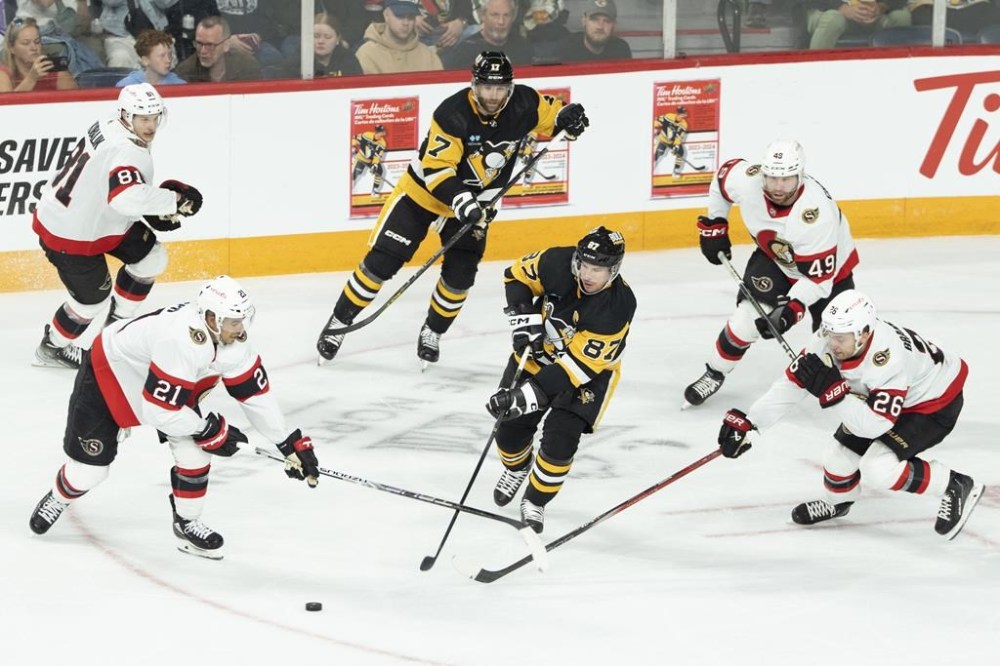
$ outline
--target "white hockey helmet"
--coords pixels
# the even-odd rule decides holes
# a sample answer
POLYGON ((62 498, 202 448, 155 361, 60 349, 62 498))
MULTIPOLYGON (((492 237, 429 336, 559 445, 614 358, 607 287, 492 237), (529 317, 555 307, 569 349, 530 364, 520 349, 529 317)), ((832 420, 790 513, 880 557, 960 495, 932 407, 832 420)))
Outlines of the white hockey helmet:
POLYGON ((776 177, 798 176, 800 181, 805 172, 804 168, 805 158, 802 146, 795 140, 780 139, 774 141, 767 147, 765 155, 761 164, 761 171, 765 176, 776 177))
POLYGON ((197 298, 197 304, 199 312, 203 320, 210 311, 215 317, 217 327, 213 328, 206 321, 206 325, 216 336, 220 335, 224 318, 243 321, 247 329, 251 324, 255 313, 255 309, 248 295, 234 279, 226 275, 222 275, 212 280, 203 286, 197 298))
POLYGON ((855 340, 855 353, 859 352, 864 344, 861 339, 863 332, 874 332, 877 319, 875 307, 867 296, 859 291, 851 289, 842 292, 832 299, 823 311, 821 321, 821 331, 824 336, 837 333, 853 333, 855 340))
POLYGON ((166 107, 162 98, 155 88, 150 84, 145 82, 123 86, 118 98, 119 119, 128 131, 134 133, 132 122, 135 115, 143 115, 160 116, 159 124, 162 125, 166 114, 166 107))

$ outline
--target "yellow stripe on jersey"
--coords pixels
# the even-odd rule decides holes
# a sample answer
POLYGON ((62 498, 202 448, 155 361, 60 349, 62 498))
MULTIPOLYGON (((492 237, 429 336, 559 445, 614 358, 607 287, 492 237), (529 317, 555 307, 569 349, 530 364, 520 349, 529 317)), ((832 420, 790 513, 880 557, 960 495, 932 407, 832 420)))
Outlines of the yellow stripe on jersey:
POLYGON ((596 430, 603 417, 605 412, 611 401, 613 395, 621 376, 621 370, 619 366, 612 371, 612 376, 609 382, 599 413, 592 426, 592 430, 596 430))
POLYGON ((539 265, 542 252, 534 252, 521 258, 505 271, 504 280, 505 285, 513 281, 517 281, 529 287, 533 296, 538 297, 544 294, 544 287, 541 281, 539 273, 539 265))
POLYGON ((569 342, 567 353, 559 357, 557 364, 565 370, 574 386, 580 386, 604 370, 612 370, 617 368, 619 364, 618 355, 629 329, 627 322, 622 329, 610 335, 603 335, 584 330, 577 331, 569 342))
POLYGON ((464 145, 462 139, 445 132, 437 122, 432 117, 430 129, 427 136, 425 150, 420 159, 420 164, 423 174, 425 187, 431 192, 435 191, 435 187, 448 178, 456 176, 464 151, 464 145))

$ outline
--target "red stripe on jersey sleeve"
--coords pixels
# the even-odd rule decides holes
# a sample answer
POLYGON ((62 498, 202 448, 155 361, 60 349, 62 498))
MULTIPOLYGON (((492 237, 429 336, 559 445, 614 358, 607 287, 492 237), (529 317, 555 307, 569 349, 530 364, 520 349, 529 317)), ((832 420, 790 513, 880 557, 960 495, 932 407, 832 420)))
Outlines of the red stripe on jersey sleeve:
POLYGON ((270 386, 266 371, 263 366, 259 355, 249 370, 235 377, 224 377, 223 382, 229 394, 240 402, 244 402, 252 397, 267 393, 270 386))
POLYGON ((145 182, 139 169, 133 166, 119 166, 112 169, 109 173, 109 191, 107 201, 109 203, 122 192, 135 185, 143 184, 145 182))
POLYGON ((718 178, 720 192, 725 199, 732 205, 733 201, 726 191, 725 187, 725 183, 731 170, 740 162, 745 161, 740 158, 735 158, 724 163, 717 173, 717 180, 718 178))

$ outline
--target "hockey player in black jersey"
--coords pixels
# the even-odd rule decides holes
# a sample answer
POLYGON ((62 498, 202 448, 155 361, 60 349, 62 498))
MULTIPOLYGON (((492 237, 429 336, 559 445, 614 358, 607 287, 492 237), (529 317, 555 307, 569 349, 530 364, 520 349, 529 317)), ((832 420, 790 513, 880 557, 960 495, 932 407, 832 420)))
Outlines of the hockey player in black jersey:
POLYGON ((619 376, 620 361, 636 306, 635 295, 619 273, 626 248, 621 234, 600 226, 583 237, 575 247, 557 247, 525 256, 504 271, 505 289, 514 350, 500 384, 509 387, 522 353, 533 354, 523 369, 528 378, 514 389, 502 388, 490 397, 487 408, 496 418, 504 417, 496 435, 499 456, 505 469, 495 488, 494 501, 502 507, 511 501, 526 478, 530 478, 521 503, 522 519, 537 532, 542 532, 545 505, 559 492, 571 466, 581 435, 593 432, 611 398, 619 376), (533 437, 546 414, 540 446, 532 465, 533 437))
POLYGON ((434 112, 428 133, 420 147, 418 156, 408 168, 385 203, 369 239, 370 249, 345 285, 332 314, 316 345, 322 361, 335 358, 345 335, 332 332, 349 324, 375 299, 383 284, 410 260, 434 223, 444 244, 467 222, 475 222, 476 227, 444 253, 441 274, 432 295, 426 319, 419 333, 417 354, 425 362, 436 362, 439 357, 439 340, 459 314, 472 285, 485 249, 487 227, 496 212, 482 207, 509 182, 518 159, 518 148, 526 136, 533 132, 552 135, 564 129, 568 140, 576 139, 590 123, 581 104, 566 105, 525 85, 514 84, 512 64, 502 52, 482 52, 473 65, 471 86, 447 98, 434 112))

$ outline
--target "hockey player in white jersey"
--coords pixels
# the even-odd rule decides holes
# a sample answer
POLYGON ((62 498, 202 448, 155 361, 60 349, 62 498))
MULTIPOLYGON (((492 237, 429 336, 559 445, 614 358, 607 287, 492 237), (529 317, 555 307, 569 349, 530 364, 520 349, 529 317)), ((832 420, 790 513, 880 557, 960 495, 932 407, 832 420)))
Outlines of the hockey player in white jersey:
POLYGON ((770 427, 808 394, 815 396, 823 409, 832 409, 842 422, 833 436, 824 459, 825 498, 798 504, 791 513, 794 523, 808 525, 846 515, 859 495, 862 479, 867 487, 941 497, 934 530, 951 540, 965 524, 985 488, 970 477, 920 455, 943 440, 954 428, 964 403, 963 388, 969 370, 964 360, 928 341, 914 331, 877 318, 871 300, 856 290, 845 291, 834 298, 823 312, 821 327, 779 380, 744 413, 735 408, 726 413, 718 439, 724 455, 734 459, 750 448, 749 432, 770 427))
MULTIPOLYGON (((711 264, 721 265, 720 252, 731 260, 731 244, 728 232, 728 216, 733 205, 739 205, 744 224, 757 245, 743 273, 744 282, 780 333, 785 332, 810 312, 813 331, 817 329, 822 311, 830 299, 842 291, 854 287, 853 274, 858 258, 847 220, 824 187, 804 171, 804 152, 797 141, 780 140, 770 143, 761 164, 752 164, 742 159, 731 160, 722 165, 710 187, 707 216, 698 217, 700 248, 711 264)), ((727 374, 732 371, 756 340, 773 336, 766 322, 740 292, 736 308, 717 337, 706 363, 706 372, 685 389, 686 405, 699 405, 720 389, 727 374)))
POLYGON ((251 424, 286 457, 286 475, 318 485, 318 463, 310 438, 287 426, 258 353, 251 342, 249 331, 255 309, 246 293, 231 277, 221 275, 204 286, 195 302, 183 303, 109 325, 98 336, 89 352, 84 352, 73 390, 63 444, 67 458, 55 477, 54 487, 40 500, 29 521, 31 530, 44 535, 67 507, 106 479, 120 443, 136 425, 153 426, 168 443, 176 463, 170 473, 174 531, 180 551, 220 560, 223 537, 200 521, 213 455, 231 457, 248 438, 218 413, 203 414, 198 406, 204 394, 220 383, 239 402, 251 424))
POLYGON ((115 116, 93 123, 74 153, 44 190, 34 214, 33 228, 50 263, 54 264, 70 298, 58 308, 36 352, 36 365, 75 368, 80 366, 81 351, 75 342, 98 314, 108 307, 107 321, 133 316, 166 266, 168 255, 151 228, 165 232, 180 227, 180 217, 194 215, 202 206, 202 195, 193 187, 172 179, 153 187, 153 164, 150 147, 166 115, 165 103, 152 85, 145 83, 125 86, 120 93, 115 116), (104 254, 109 254, 124 262, 113 285, 104 254))

